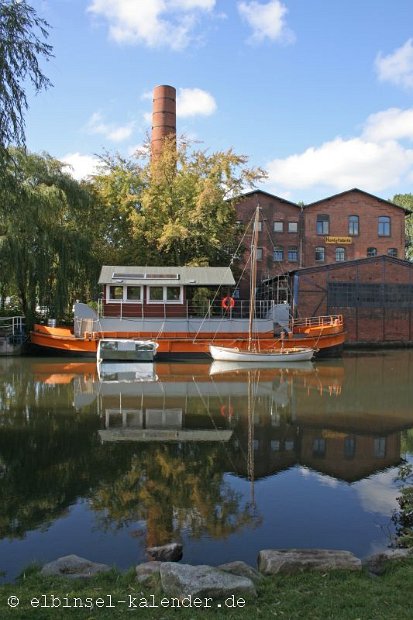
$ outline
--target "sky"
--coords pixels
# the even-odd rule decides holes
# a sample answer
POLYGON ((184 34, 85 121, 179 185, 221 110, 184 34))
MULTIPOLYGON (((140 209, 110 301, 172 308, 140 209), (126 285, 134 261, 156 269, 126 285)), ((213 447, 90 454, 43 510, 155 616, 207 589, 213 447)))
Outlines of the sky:
POLYGON ((258 188, 292 201, 309 203, 355 187, 387 199, 398 193, 413 193, 413 0, 28 0, 40 16, 50 24, 54 58, 41 66, 54 87, 35 96, 29 92, 29 111, 26 116, 27 147, 33 152, 46 152, 71 165, 71 173, 78 179, 94 172, 98 155, 107 151, 130 155, 143 144, 151 128, 152 91, 156 85, 169 84, 177 88, 177 130, 211 153, 232 148, 236 153, 248 156, 250 165, 264 167, 269 177, 258 188))

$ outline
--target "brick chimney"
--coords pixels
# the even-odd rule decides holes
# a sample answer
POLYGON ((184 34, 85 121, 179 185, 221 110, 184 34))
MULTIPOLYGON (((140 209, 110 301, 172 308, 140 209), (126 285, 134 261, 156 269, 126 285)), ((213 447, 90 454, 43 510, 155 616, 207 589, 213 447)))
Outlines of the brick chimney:
POLYGON ((152 131, 151 138, 151 155, 153 161, 160 154, 164 140, 168 136, 172 135, 176 138, 176 89, 168 85, 155 86, 153 93, 152 131))

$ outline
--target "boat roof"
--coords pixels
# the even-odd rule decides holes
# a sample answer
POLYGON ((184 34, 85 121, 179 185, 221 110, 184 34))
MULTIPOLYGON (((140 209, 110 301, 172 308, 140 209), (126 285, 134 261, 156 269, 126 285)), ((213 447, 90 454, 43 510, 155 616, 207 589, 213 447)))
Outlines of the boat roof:
POLYGON ((101 273, 99 279, 99 284, 125 284, 129 285, 138 284, 165 285, 206 286, 228 285, 233 286, 235 282, 233 275, 229 267, 191 267, 187 266, 183 267, 147 266, 102 266, 101 273))

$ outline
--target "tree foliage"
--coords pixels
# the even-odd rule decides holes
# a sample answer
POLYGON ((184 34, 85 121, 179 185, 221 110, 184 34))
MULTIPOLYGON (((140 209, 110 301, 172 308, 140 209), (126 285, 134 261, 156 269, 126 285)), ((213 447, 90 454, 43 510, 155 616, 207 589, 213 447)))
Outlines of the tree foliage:
POLYGON ((390 200, 394 203, 407 209, 411 211, 406 217, 406 230, 405 228, 406 236, 406 256, 409 260, 413 260, 413 194, 410 193, 406 194, 397 194, 390 200))
POLYGON ((128 245, 127 262, 136 264, 193 265, 213 265, 228 264, 238 242, 238 234, 235 223, 234 201, 247 188, 253 187, 256 182, 264 177, 265 173, 260 168, 249 168, 247 157, 236 154, 231 150, 209 154, 205 150, 193 149, 191 144, 183 138, 177 142, 170 138, 165 140, 161 154, 151 163, 149 143, 135 159, 126 160, 118 156, 102 158, 103 169, 102 174, 94 180, 94 187, 110 213, 119 214, 112 232, 114 241, 120 232, 128 245))
POLYGON ((36 93, 52 84, 44 74, 40 65, 41 59, 48 60, 52 55, 52 48, 47 42, 49 26, 47 22, 38 16, 33 8, 24 0, 1 0, 0 5, 0 156, 4 157, 7 153, 7 146, 12 144, 23 145, 25 141, 25 133, 24 114, 28 106, 25 88, 30 82, 36 93))
POLYGON ((85 294, 90 295, 88 284, 97 281, 98 268, 97 259, 93 252, 93 235, 90 231, 94 221, 100 221, 94 212, 89 192, 66 172, 62 163, 46 154, 42 155, 29 154, 22 149, 13 149, 6 173, 13 177, 15 191, 8 193, 8 204, 4 206, 0 238, 0 263, 3 267, 0 279, 7 292, 15 291, 20 299, 21 309, 29 322, 35 314, 36 305, 46 306, 54 316, 61 317, 69 308, 74 299, 85 294))

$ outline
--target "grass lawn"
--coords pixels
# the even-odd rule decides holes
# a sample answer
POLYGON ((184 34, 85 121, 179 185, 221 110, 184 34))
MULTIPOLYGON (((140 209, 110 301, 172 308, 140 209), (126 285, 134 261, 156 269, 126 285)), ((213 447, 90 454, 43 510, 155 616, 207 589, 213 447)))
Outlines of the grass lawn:
POLYGON ((233 599, 209 602, 206 608, 186 607, 172 608, 172 598, 162 593, 157 580, 149 587, 136 583, 134 570, 122 574, 114 571, 90 580, 70 580, 59 578, 42 578, 37 570, 31 568, 17 583, 0 586, 0 619, 73 619, 101 620, 121 618, 169 619, 218 618, 253 618, 293 620, 411 620, 413 616, 412 592, 413 588, 413 558, 390 565, 381 577, 372 577, 364 572, 358 573, 339 571, 324 574, 307 572, 296 575, 283 575, 265 578, 258 588, 258 598, 246 601, 243 607, 235 608, 226 606, 234 604, 233 599), (162 599, 170 600, 170 607, 162 607, 162 599), (8 597, 18 597, 19 604, 13 608, 8 604, 16 604, 17 599, 8 597), (153 603, 159 607, 140 606, 146 602, 148 606, 153 603), (45 601, 49 607, 43 607, 45 601))

